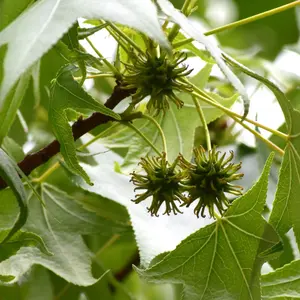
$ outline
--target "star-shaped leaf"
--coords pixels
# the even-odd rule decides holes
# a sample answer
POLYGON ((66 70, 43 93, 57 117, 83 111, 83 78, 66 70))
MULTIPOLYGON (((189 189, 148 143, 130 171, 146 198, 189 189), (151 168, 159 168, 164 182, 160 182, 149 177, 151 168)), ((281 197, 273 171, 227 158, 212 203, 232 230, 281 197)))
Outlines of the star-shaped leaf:
POLYGON ((145 279, 151 282, 163 282, 180 283, 184 285, 184 299, 194 300, 207 299, 260 299, 260 287, 259 278, 261 265, 269 255, 274 255, 279 242, 277 234, 261 215, 265 203, 268 183, 268 177, 273 156, 272 154, 268 159, 260 179, 245 195, 234 201, 224 217, 218 219, 212 224, 207 226, 192 234, 178 245, 175 250, 161 255, 154 259, 147 270, 138 269, 139 274, 145 279))
MULTIPOLYGON (((91 256, 89 250, 82 240, 81 234, 115 233, 130 230, 129 225, 117 223, 108 219, 103 218, 85 210, 64 192, 48 184, 41 185, 41 197, 45 205, 44 207, 34 194, 29 197, 29 216, 26 224, 23 229, 40 237, 46 246, 49 253, 41 252, 39 248, 33 247, 21 247, 15 254, 0 262, 0 278, 11 283, 17 282, 33 265, 38 264, 44 266, 73 284, 85 286, 91 285, 97 281, 91 274, 91 256)), ((8 220, 17 213, 16 209, 11 211, 7 216, 8 220)), ((6 203, 10 203, 14 199, 6 198, 6 203)))

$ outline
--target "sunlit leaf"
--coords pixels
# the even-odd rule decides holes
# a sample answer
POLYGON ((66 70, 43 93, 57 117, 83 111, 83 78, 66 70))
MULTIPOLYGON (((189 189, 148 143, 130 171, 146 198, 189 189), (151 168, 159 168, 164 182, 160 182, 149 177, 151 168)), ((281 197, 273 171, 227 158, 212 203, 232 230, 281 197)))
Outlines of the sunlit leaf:
POLYGON ((163 45, 167 46, 168 44, 159 24, 155 5, 149 0, 138 1, 134 0, 122 1, 124 0, 69 0, 65 1, 59 0, 42 0, 36 2, 24 13, 0 33, 0 46, 8 43, 8 51, 4 63, 5 76, 2 83, 0 91, 0 109, 3 106, 5 97, 18 79, 26 70, 30 66, 58 41, 79 17, 109 20, 130 26, 145 33, 159 42, 163 45))
POLYGON ((226 213, 224 217, 192 234, 178 245, 175 250, 168 253, 164 253, 153 260, 148 269, 138 269, 139 274, 149 282, 155 282, 184 283, 184 295, 182 299, 254 299, 260 299, 260 287, 259 278, 261 266, 266 259, 265 255, 274 254, 272 249, 280 243, 277 234, 261 215, 265 203, 268 183, 268 178, 273 156, 272 154, 267 161, 260 179, 247 193, 235 201, 226 213))
POLYGON ((18 16, 31 4, 32 0, 20 0, 17 2, 13 2, 9 0, 2 0, 0 3, 0 30, 1 30, 11 23, 14 19, 18 16))

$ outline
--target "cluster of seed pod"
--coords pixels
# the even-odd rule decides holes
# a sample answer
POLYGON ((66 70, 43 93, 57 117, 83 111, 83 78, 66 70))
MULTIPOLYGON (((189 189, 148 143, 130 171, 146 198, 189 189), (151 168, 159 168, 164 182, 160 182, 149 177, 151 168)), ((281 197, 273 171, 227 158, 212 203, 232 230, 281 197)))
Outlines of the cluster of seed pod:
POLYGON ((165 209, 164 214, 168 214, 172 213, 176 214, 181 212, 178 206, 185 206, 189 207, 193 202, 199 200, 194 209, 194 213, 198 216, 205 217, 205 211, 207 208, 210 217, 215 217, 215 207, 221 215, 226 211, 230 204, 230 202, 226 196, 226 193, 238 196, 242 194, 242 187, 230 183, 243 177, 243 174, 237 172, 241 167, 241 163, 237 164, 231 163, 233 156, 233 151, 227 158, 225 153, 222 154, 214 148, 206 154, 202 146, 194 149, 194 162, 189 162, 180 154, 172 165, 167 162, 165 152, 160 156, 142 158, 140 164, 142 168, 142 173, 133 172, 131 180, 136 187, 135 190, 146 190, 145 192, 136 195, 135 204, 152 197, 151 205, 148 209, 152 216, 158 216, 159 209, 165 203, 165 209))

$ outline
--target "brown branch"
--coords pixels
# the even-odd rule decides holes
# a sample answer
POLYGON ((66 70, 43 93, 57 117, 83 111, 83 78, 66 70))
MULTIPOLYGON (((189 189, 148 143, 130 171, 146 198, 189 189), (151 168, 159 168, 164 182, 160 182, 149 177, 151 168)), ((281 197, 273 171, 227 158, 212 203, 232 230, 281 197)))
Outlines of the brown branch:
MULTIPOLYGON (((60 146, 59 141, 55 140, 48 145, 37 152, 27 155, 18 165, 23 172, 28 176, 33 170, 47 162, 51 158, 60 152, 60 146)), ((85 134, 99 125, 106 123, 113 119, 110 117, 97 112, 92 114, 89 118, 85 119, 79 119, 72 125, 72 129, 74 140, 76 140, 85 134)), ((122 89, 118 83, 114 89, 112 95, 108 99, 105 104, 105 106, 111 109, 115 108, 120 101, 131 95, 135 90, 130 90, 122 89)), ((0 190, 8 186, 5 181, 0 177, 0 190)))

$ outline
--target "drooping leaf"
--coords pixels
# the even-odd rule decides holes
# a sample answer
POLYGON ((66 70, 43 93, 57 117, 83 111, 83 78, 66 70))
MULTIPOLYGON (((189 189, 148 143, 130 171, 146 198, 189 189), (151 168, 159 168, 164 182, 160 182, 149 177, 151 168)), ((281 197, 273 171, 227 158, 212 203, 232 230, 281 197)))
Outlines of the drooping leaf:
MULTIPOLYGON (((128 226, 116 223, 108 219, 105 219, 85 210, 68 195, 52 186, 44 184, 41 187, 41 197, 45 204, 44 207, 34 194, 29 199, 29 216, 26 224, 24 230, 31 232, 40 237, 44 242, 48 250, 52 255, 47 255, 42 252, 36 247, 23 247, 15 254, 0 263, 0 275, 11 283, 17 282, 33 265, 38 264, 44 266, 71 283, 84 286, 90 285, 96 282, 91 273, 91 260, 90 253, 83 241, 81 234, 109 234, 123 232, 128 230, 128 226)), ((14 211, 6 218, 11 218, 16 212, 14 211)))
POLYGON ((272 154, 268 159, 260 179, 245 195, 234 201, 224 216, 212 224, 192 234, 178 245, 175 250, 165 253, 153 260, 148 269, 138 269, 139 274, 149 282, 167 282, 184 284, 184 295, 182 299, 196 300, 203 299, 260 299, 260 285, 259 281, 260 269, 267 256, 272 253, 274 248, 280 242, 277 234, 261 215, 265 203, 268 183, 268 178, 273 156, 272 154))
POLYGON ((279 103, 284 114, 286 122, 287 130, 289 137, 285 147, 283 159, 280 171, 278 184, 272 211, 270 217, 270 222, 275 228, 280 235, 285 234, 292 226, 293 228, 299 248, 300 242, 300 213, 299 209, 300 205, 300 154, 300 122, 299 124, 300 113, 298 110, 294 109, 290 101, 286 97, 284 93, 273 83, 267 79, 257 74, 241 64, 226 56, 224 56, 227 62, 250 76, 258 80, 264 84, 273 92, 279 103))
POLYGON ((14 223, 12 227, 8 232, 6 236, 2 237, 0 241, 2 243, 7 241, 21 228, 22 228, 26 221, 28 213, 26 201, 27 199, 26 193, 22 182, 15 168, 14 164, 9 156, 0 148, 0 175, 6 182, 11 188, 15 196, 18 203, 19 209, 19 214, 15 218, 14 223))
POLYGON ((89 178, 80 166, 76 155, 76 151, 73 139, 72 130, 68 122, 67 114, 66 113, 68 109, 78 112, 85 113, 88 111, 96 111, 116 119, 120 120, 120 116, 99 102, 95 100, 88 94, 82 88, 73 78, 71 72, 72 67, 70 66, 62 69, 53 83, 51 91, 51 97, 49 107, 49 119, 54 133, 60 143, 61 147, 60 150, 65 160, 71 171, 82 176, 89 183, 89 178))
POLYGON ((103 19, 124 24, 132 27, 145 33, 165 46, 169 46, 159 24, 155 5, 149 0, 138 1, 134 0, 122 1, 124 0, 81 0, 77 1, 71 0, 64 1, 60 0, 42 0, 36 2, 24 13, 0 33, 0 46, 8 43, 8 51, 4 63, 5 76, 0 89, 0 110, 4 103, 4 99, 19 77, 56 42, 72 25, 79 17, 103 19))
POLYGON ((292 299, 296 299, 300 298, 300 260, 296 260, 275 271, 262 276, 261 282, 262 284, 262 293, 263 299, 273 299, 281 297, 291 297, 292 299))

